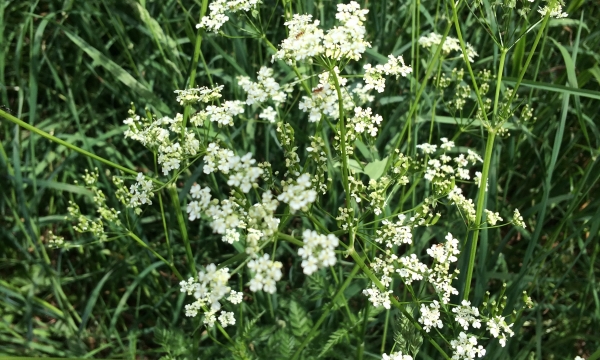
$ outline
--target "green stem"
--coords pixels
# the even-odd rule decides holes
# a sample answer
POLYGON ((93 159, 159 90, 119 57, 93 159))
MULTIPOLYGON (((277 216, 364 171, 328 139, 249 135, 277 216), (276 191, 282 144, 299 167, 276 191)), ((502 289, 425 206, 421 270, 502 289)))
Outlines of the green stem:
POLYGON ((168 185, 168 191, 171 198, 174 211, 177 219, 181 234, 183 243, 185 247, 187 260, 189 264, 189 269, 193 277, 197 276, 195 261, 191 247, 190 241, 187 233, 187 229, 181 207, 178 194, 177 189, 174 184, 168 185))
POLYGON ((132 238, 141 246, 149 251, 160 260, 168 266, 170 267, 170 268, 177 277, 179 280, 183 280, 183 278, 174 265, 163 257, 157 252, 153 249, 136 235, 132 232, 130 230, 127 234, 127 235, 132 238))
MULTIPOLYGON (((426 86, 427 86, 428 80, 435 66, 436 59, 440 58, 442 47, 451 29, 452 25, 449 21, 443 34, 442 39, 433 56, 432 61, 428 64, 425 75, 423 77, 422 84, 418 89, 413 102, 411 104, 407 116, 407 120, 399 136, 394 145, 393 149, 399 149, 403 138, 407 130, 411 123, 410 121, 417 109, 419 104, 419 101, 426 86)), ((389 169, 392 164, 392 156, 390 156, 387 161, 385 171, 389 170, 389 169)))
POLYGON ((301 241, 297 239, 292 236, 282 233, 278 233, 277 236, 280 240, 281 239, 298 246, 301 247, 305 246, 303 245, 305 244, 301 241))
POLYGON ((300 355, 302 351, 310 342, 314 336, 317 331, 319 330, 320 326, 327 317, 337 302, 338 299, 349 285, 359 271, 359 266, 355 265, 351 272, 341 286, 337 291, 331 301, 329 307, 325 310, 321 316, 314 325, 300 346, 296 350, 291 359, 292 360, 296 360, 300 355))
MULTIPOLYGON (((427 338, 430 343, 434 346, 445 359, 451 359, 440 346, 421 326, 397 299, 392 295, 390 295, 390 300, 392 304, 402 312, 405 317, 411 321, 413 325, 423 336, 427 338)), ((368 267, 358 253, 354 252, 350 254, 356 263, 361 269, 366 276, 377 286, 380 291, 389 291, 380 281, 377 277, 368 267)))
MULTIPOLYGON (((345 194, 346 206, 349 210, 352 205, 348 179, 349 175, 348 158, 346 150, 346 132, 344 115, 343 99, 340 85, 339 84, 338 77, 333 68, 329 70, 332 75, 338 96, 339 118, 340 137, 342 160, 342 181, 345 194)), ((354 252, 354 230, 350 221, 348 225, 350 241, 348 252, 354 252)))
POLYGON ((484 203, 487 193, 486 188, 489 171, 496 133, 494 129, 490 129, 487 141, 482 173, 479 188, 477 200, 476 216, 475 223, 471 226, 474 228, 471 245, 469 256, 469 260, 466 277, 465 286, 462 299, 465 300, 469 297, 470 288, 475 260, 479 231, 484 208, 484 203))
POLYGON ((454 1, 450 1, 452 7, 453 15, 453 20, 461 48, 462 53, 464 61, 468 71, 471 78, 472 84, 477 100, 479 107, 481 110, 482 119, 485 123, 489 123, 485 109, 485 108, 474 73, 471 66, 467 55, 467 51, 464 39, 463 39, 457 12, 457 8, 454 1))
MULTIPOLYGON (((190 73, 188 88, 194 88, 197 69, 201 51, 201 46, 203 38, 203 29, 199 28, 196 35, 196 41, 195 46, 190 73)), ((191 105, 186 105, 184 109, 183 119, 182 124, 182 128, 185 128, 188 119, 190 115, 191 109, 191 105)), ((205 15, 207 11, 208 5, 208 0, 202 0, 200 15, 200 21, 205 15)))
MULTIPOLYGON (((2 110, 0 110, 0 116, 18 125, 23 128, 60 145, 64 146, 85 156, 89 157, 107 165, 122 171, 133 176, 137 176, 138 172, 124 167, 80 148, 45 132, 21 120, 2 110)), ((163 186, 163 183, 153 178, 148 178, 158 185, 163 186)))
POLYGON ((524 77, 530 63, 535 53, 535 51, 544 32, 545 28, 546 28, 550 18, 550 12, 548 11, 544 18, 541 26, 539 29, 533 44, 526 61, 520 73, 512 93, 508 100, 505 103, 502 109, 503 113, 510 107, 520 85, 524 77))
POLYGON ((500 91, 502 78, 504 70, 506 56, 508 49, 503 47, 501 50, 500 62, 497 77, 496 89, 495 94, 493 109, 493 116, 492 120, 493 122, 492 126, 494 128, 502 123, 498 118, 498 111, 497 113, 498 108, 500 91))

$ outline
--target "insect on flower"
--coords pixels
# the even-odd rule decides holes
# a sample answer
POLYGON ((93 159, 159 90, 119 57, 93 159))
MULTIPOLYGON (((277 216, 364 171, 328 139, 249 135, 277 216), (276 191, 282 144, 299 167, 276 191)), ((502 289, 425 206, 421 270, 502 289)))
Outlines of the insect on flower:
POLYGON ((322 86, 320 86, 316 88, 312 91, 313 94, 317 94, 321 93, 324 89, 324 87, 322 86))

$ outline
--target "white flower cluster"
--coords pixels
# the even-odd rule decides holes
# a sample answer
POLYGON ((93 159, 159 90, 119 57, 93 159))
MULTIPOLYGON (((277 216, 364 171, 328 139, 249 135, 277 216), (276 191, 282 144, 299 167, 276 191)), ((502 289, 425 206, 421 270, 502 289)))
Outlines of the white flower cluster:
POLYGON ((568 17, 568 14, 564 12, 563 11, 561 3, 558 1, 550 1, 548 2, 552 4, 551 7, 547 6, 541 7, 538 10, 542 17, 545 17, 548 12, 550 13, 549 17, 552 18, 558 18, 556 19, 564 18, 568 17))
POLYGON ((291 212, 295 212, 299 210, 307 211, 310 204, 311 204, 316 200, 317 192, 312 188, 311 175, 307 173, 301 175, 295 180, 282 181, 282 192, 277 199, 285 203, 289 204, 291 212))
POLYGON ((420 310, 421 317, 417 320, 423 325, 423 329, 427 332, 430 332, 431 328, 443 328, 443 324, 440 318, 440 306, 438 301, 434 300, 429 306, 422 304, 420 310))
POLYGON ((404 256, 399 259, 399 263, 403 266, 396 271, 402 279, 406 285, 411 285, 413 281, 422 280, 425 275, 426 277, 429 273, 429 268, 424 264, 420 262, 415 254, 412 254, 408 256, 404 256))
POLYGON ((280 46, 280 50, 273 56, 273 59, 285 60, 289 63, 296 61, 301 61, 311 57, 317 56, 323 52, 324 48, 322 44, 323 31, 317 27, 320 23, 318 20, 312 21, 312 15, 306 15, 294 14, 291 20, 284 23, 288 30, 288 37, 284 39, 280 46))
POLYGON ((354 133, 362 134, 366 131, 371 137, 376 137, 378 132, 378 127, 380 126, 383 119, 380 114, 373 115, 370 107, 364 109, 360 107, 354 107, 354 116, 348 119, 347 126, 353 130, 354 130, 354 133))
POLYGON ((301 265, 305 274, 310 275, 317 271, 320 268, 322 268, 335 265, 337 259, 335 253, 335 248, 339 245, 339 240, 334 234, 324 235, 319 234, 315 231, 313 231, 306 229, 303 233, 304 246, 298 250, 298 255, 300 255, 303 260, 301 265))
POLYGON ((399 351, 399 352, 392 353, 388 355, 389 354, 382 354, 382 360, 413 360, 413 357, 409 355, 403 355, 403 353, 399 351))
POLYGON ((263 103, 271 99, 277 106, 286 100, 287 94, 283 91, 282 91, 280 86, 273 77, 273 69, 264 66, 258 71, 257 82, 252 82, 248 76, 238 76, 238 83, 247 94, 246 104, 250 105, 263 103))
POLYGON ((462 213, 466 219, 468 223, 474 223, 476 219, 476 211, 475 206, 472 199, 468 199, 462 194, 462 190, 455 186, 453 190, 448 194, 448 198, 452 201, 452 203, 456 205, 462 213))
POLYGON ((289 63, 309 59, 316 56, 323 55, 332 59, 339 60, 344 58, 358 60, 370 44, 364 40, 366 32, 364 24, 368 10, 362 10, 357 2, 353 1, 348 4, 338 4, 336 17, 342 24, 331 29, 326 34, 317 26, 321 23, 317 20, 313 21, 311 15, 304 15, 294 14, 291 20, 284 23, 288 30, 288 37, 281 43, 279 51, 273 56, 272 60, 284 60, 289 63))
POLYGON ((183 127, 183 116, 179 113, 173 118, 166 117, 150 119, 142 118, 134 113, 133 109, 129 111, 129 116, 124 122, 128 127, 124 134, 125 138, 129 138, 139 141, 146 147, 152 149, 156 149, 158 153, 157 161, 162 167, 163 174, 166 175, 172 170, 179 169, 181 161, 188 157, 196 155, 199 149, 200 143, 195 137, 194 132, 183 127), (182 143, 174 139, 179 139, 179 135, 171 141, 171 134, 180 135, 183 131, 182 143))
POLYGON ((323 45, 325 49, 325 55, 332 59, 340 60, 344 58, 356 60, 359 60, 365 51, 371 45, 364 38, 366 34, 366 30, 364 24, 368 10, 366 9, 360 9, 360 5, 356 1, 352 1, 348 4, 338 4, 337 7, 336 19, 340 21, 341 26, 336 26, 328 31, 323 40, 323 45))
POLYGON ((513 221, 511 222, 517 226, 522 228, 526 228, 526 225, 523 218, 518 209, 515 209, 513 215, 513 221))
POLYGON ((281 262, 269 260, 269 254, 265 254, 261 257, 259 257, 250 261, 247 266, 254 275, 248 284, 251 291, 256 292, 262 290, 268 293, 274 294, 277 290, 276 286, 276 282, 282 278, 282 270, 283 265, 281 262))
POLYGON ((211 219, 210 225, 215 233, 224 235, 222 240, 230 244, 240 240, 239 230, 247 229, 246 242, 246 253, 254 257, 259 250, 259 243, 261 239, 268 239, 277 231, 280 220, 275 217, 275 211, 279 203, 273 197, 271 192, 267 191, 262 194, 262 202, 254 204, 247 211, 239 204, 237 199, 233 197, 220 201, 211 199, 210 188, 201 188, 195 183, 190 190, 193 201, 189 202, 187 208, 188 217, 190 221, 200 218, 203 213, 211 219))
POLYGON ((454 351, 453 355, 451 359, 454 360, 469 360, 482 357, 486 354, 486 350, 480 345, 477 345, 477 339, 473 336, 469 336, 462 331, 459 335, 458 339, 452 340, 450 344, 454 351))
POLYGON ((467 300, 463 300, 460 306, 454 307, 451 311, 456 314, 454 319, 465 329, 463 330, 468 330, 470 323, 473 328, 481 328, 481 323, 479 319, 479 310, 475 307, 470 307, 471 303, 467 300))
POLYGON ((392 291, 390 290, 382 292, 374 285, 372 285, 371 288, 363 290, 363 295, 368 296, 368 300, 372 303, 375 308, 383 306, 384 308, 389 310, 391 307, 390 295, 392 294, 392 291))
MULTIPOLYGON (((335 66, 333 74, 327 71, 319 74, 319 82, 318 86, 312 89, 311 97, 304 96, 300 102, 299 109, 309 113, 309 122, 317 122, 321 119, 321 115, 324 114, 334 119, 339 119, 338 99, 338 95, 332 80, 332 76, 337 76, 340 86, 344 87, 348 80, 339 76, 339 69, 335 66)), ((353 103, 352 98, 346 91, 342 91, 343 102, 345 108, 351 107, 353 103)))
POLYGON ((129 201, 128 207, 135 208, 139 208, 142 204, 152 205, 152 200, 150 199, 154 196, 153 189, 153 184, 151 180, 146 180, 143 174, 139 172, 136 178, 136 182, 130 186, 129 191, 130 196, 129 201))
POLYGON ((451 285, 452 281, 456 278, 458 271, 450 272, 450 264, 455 262, 458 260, 457 255, 461 254, 458 248, 458 240, 453 237, 451 233, 448 233, 445 238, 446 243, 434 245, 427 250, 427 254, 435 260, 434 264, 429 275, 428 280, 434 287, 441 298, 443 303, 445 304, 449 303, 451 294, 457 295, 458 291, 451 285))
MULTIPOLYGON (((429 48, 433 46, 439 46, 443 37, 439 34, 432 32, 425 36, 420 37, 418 41, 421 46, 425 48, 429 48)), ((450 36, 447 36, 442 47, 442 52, 446 55, 453 51, 457 51, 462 53, 459 40, 450 36)), ((469 61, 470 62, 474 62, 474 57, 478 56, 477 52, 474 49, 469 43, 465 43, 466 55, 469 61)))
POLYGON ((386 247, 390 248, 404 244, 412 244, 412 231, 410 226, 403 225, 403 221, 401 220, 394 223, 386 219, 382 221, 382 226, 376 231, 377 235, 375 239, 376 242, 381 244, 382 243, 386 245, 386 247))
POLYGON ((390 250, 386 250, 385 256, 376 257, 371 265, 373 272, 377 274, 381 283, 385 286, 389 288, 392 284, 392 276, 395 270, 394 261, 399 260, 396 254, 392 254, 390 250))
MULTIPOLYGON (((209 328, 213 326, 216 320, 215 314, 221 309, 221 305, 220 301, 229 294, 228 300, 235 305, 241 302, 241 294, 231 290, 227 283, 230 278, 229 268, 217 269, 216 264, 210 264, 203 270, 199 271, 197 280, 192 278, 180 282, 181 292, 185 292, 189 295, 193 295, 196 300, 193 303, 185 305, 186 316, 191 317, 195 317, 204 307, 209 307, 205 313, 204 322, 209 328)), ((219 320, 223 327, 235 324, 235 319, 233 313, 222 311, 219 320)))
POLYGON ((503 348, 506 344, 506 341, 508 337, 514 336, 514 332, 511 328, 513 324, 508 325, 502 316, 495 316, 488 320, 486 324, 490 333, 493 337, 498 338, 501 345, 503 348))
POLYGON ((237 100, 233 101, 226 101, 220 106, 211 105, 207 106, 205 110, 200 111, 190 118, 190 121, 196 126, 201 126, 207 118, 212 122, 216 122, 220 126, 234 126, 233 117, 244 113, 244 107, 242 102, 237 100))
POLYGON ((247 12, 262 2, 259 0, 216 0, 211 2, 209 6, 210 11, 209 15, 202 18, 200 23, 196 25, 196 28, 203 28, 213 32, 217 32, 229 19, 225 12, 234 13, 241 11, 247 12))
POLYGON ((499 222, 503 221, 502 216, 501 218, 498 212, 495 212, 495 213, 489 210, 485 209, 486 216, 486 220, 491 226, 495 226, 497 222, 499 222))
POLYGON ((256 160, 252 158, 252 154, 248 153, 241 157, 234 154, 232 150, 221 148, 217 143, 210 143, 207 149, 207 153, 204 157, 205 164, 203 170, 204 174, 209 174, 218 170, 222 173, 229 176, 227 183, 230 186, 239 187, 244 193, 248 193, 252 188, 258 186, 257 181, 264 171, 262 168, 255 166, 256 160))
POLYGON ((423 153, 427 155, 435 153, 435 152, 437 149, 437 145, 433 144, 424 143, 416 146, 416 148, 420 149, 423 153))
POLYGON ((193 105, 200 102, 207 103, 214 101, 222 97, 220 93, 225 86, 221 85, 214 88, 202 87, 183 90, 174 90, 177 95, 176 101, 183 106, 189 105, 193 105))
POLYGON ((384 74, 389 76, 392 75, 405 77, 412 72, 412 67, 405 65, 405 64, 402 56, 395 57, 392 55, 388 55, 389 61, 383 65, 379 64, 374 67, 369 64, 364 65, 365 72, 363 78, 365 82, 365 90, 375 89, 380 93, 384 91, 385 85, 385 81, 384 74))

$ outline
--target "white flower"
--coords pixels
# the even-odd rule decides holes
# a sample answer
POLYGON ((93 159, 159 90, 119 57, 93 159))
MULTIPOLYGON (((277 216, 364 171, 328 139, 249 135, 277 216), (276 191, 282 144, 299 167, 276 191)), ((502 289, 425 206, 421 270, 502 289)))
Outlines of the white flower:
POLYGON ((498 212, 495 212, 495 213, 489 210, 485 209, 486 217, 487 222, 491 225, 493 226, 496 225, 497 222, 499 222, 503 221, 502 216, 501 218, 498 212))
POLYGON ((549 6, 540 7, 538 10, 542 17, 545 17, 548 12, 550 12, 549 18, 564 18, 568 17, 568 14, 562 11, 562 6, 559 1, 554 1, 553 4, 552 8, 548 7, 549 6))
POLYGON ((493 337, 498 338, 501 345, 503 348, 506 344, 507 337, 512 337, 515 333, 511 330, 512 324, 507 324, 503 317, 499 316, 495 316, 489 320, 486 324, 490 333, 493 337))
POLYGON ((477 357, 482 357, 485 355, 486 351, 481 345, 477 345, 477 339, 473 336, 468 336, 463 332, 461 332, 458 338, 450 342, 451 346, 454 350, 454 353, 452 357, 453 360, 460 360, 464 359, 467 360, 474 359, 477 357))
POLYGON ((262 2, 259 0, 216 0, 211 2, 209 6, 210 11, 209 15, 202 18, 200 23, 196 25, 196 28, 206 28, 208 31, 217 32, 230 18, 224 14, 227 12, 234 13, 242 11, 247 12, 262 2))
POLYGON ((306 211, 308 210, 308 206, 316 200, 317 192, 312 187, 311 178, 309 174, 305 173, 300 176, 294 181, 287 181, 283 187, 282 192, 277 199, 285 203, 289 204, 291 211, 294 212, 299 210, 306 211))
POLYGON ((286 100, 287 94, 283 91, 282 91, 280 86, 275 80, 273 76, 273 69, 264 66, 258 71, 257 82, 252 82, 249 77, 243 76, 238 77, 238 83, 248 95, 246 102, 248 105, 265 103, 270 98, 277 106, 286 100))
POLYGON ((411 254, 410 256, 405 256, 400 258, 399 261, 402 266, 403 267, 396 270, 396 271, 403 280, 406 285, 410 285, 413 281, 418 280, 422 280, 429 272, 428 267, 424 264, 420 262, 415 254, 411 254))
POLYGON ((185 306, 186 312, 186 316, 191 317, 195 317, 204 306, 209 306, 211 310, 205 314, 205 322, 210 327, 214 322, 214 315, 221 307, 220 300, 230 293, 230 288, 227 284, 230 277, 228 268, 217 269, 216 264, 209 264, 206 268, 198 273, 198 280, 191 278, 187 281, 180 281, 181 292, 185 292, 189 295, 193 295, 196 300, 191 304, 185 306))
MULTIPOLYGON (((341 87, 345 86, 347 79, 340 77, 339 67, 335 66, 333 72, 325 71, 319 75, 319 84, 313 89, 310 97, 304 95, 299 104, 299 109, 305 112, 309 113, 309 122, 317 122, 321 119, 321 115, 324 114, 334 119, 339 119, 339 114, 338 95, 333 82, 333 76, 336 76, 341 87)), ((345 108, 350 108, 354 106, 353 100, 348 91, 342 89, 342 101, 345 108)))
POLYGON ((418 148, 422 150, 424 154, 432 154, 436 151, 437 147, 437 145, 427 144, 429 143, 425 143, 415 146, 418 148))
POLYGON ((375 308, 383 306, 384 308, 389 310, 391 307, 390 294, 392 294, 391 290, 385 292, 381 292, 374 284, 370 289, 363 289, 363 294, 369 297, 369 301, 372 303, 375 308))
POLYGON ((526 225, 518 209, 516 209, 514 210, 513 219, 513 224, 515 224, 517 226, 524 228, 526 228, 526 225))
POLYGON ((253 186, 258 186, 256 181, 263 174, 264 170, 259 167, 252 166, 257 162, 252 157, 252 153, 248 153, 242 157, 237 156, 230 149, 222 149, 215 143, 210 143, 207 149, 207 153, 204 157, 205 164, 203 169, 204 173, 209 174, 217 170, 225 174, 229 174, 228 185, 239 187, 244 193, 248 193, 253 186))
POLYGON ((417 320, 422 324, 425 331, 429 333, 432 327, 441 329, 443 327, 443 323, 440 319, 440 307, 438 301, 434 300, 429 306, 422 304, 420 310, 421 317, 417 320))
POLYGON ((250 261, 247 266, 254 275, 252 279, 250 280, 249 285, 251 291, 256 292, 262 290, 268 293, 274 294, 276 291, 276 281, 279 281, 282 277, 282 270, 283 264, 278 261, 273 261, 269 260, 269 254, 264 254, 263 257, 259 257, 250 261))
POLYGON ((302 263, 303 271, 306 275, 310 275, 320 268, 336 265, 337 259, 335 253, 335 249, 339 244, 339 240, 334 234, 324 235, 319 234, 315 231, 313 231, 306 229, 303 233, 304 246, 298 250, 298 254, 303 259, 302 263))
POLYGON ((374 68, 369 64, 364 65, 365 73, 363 77, 365 84, 365 90, 376 89, 380 94, 385 89, 385 79, 382 74, 390 76, 391 75, 406 77, 413 69, 405 64, 402 56, 395 57, 389 54, 387 63, 383 65, 380 64, 375 66, 374 68))
POLYGON ((463 330, 468 330, 469 324, 472 324, 472 328, 481 328, 481 323, 479 319, 479 310, 475 307, 470 307, 470 301, 463 300, 460 306, 453 308, 452 312, 456 314, 454 319, 465 329, 463 330))
MULTIPOLYGON (((421 36, 418 42, 422 47, 427 48, 434 46, 437 46, 441 43, 442 37, 440 34, 434 33, 430 33, 425 36, 421 36)), ((442 52, 446 55, 453 51, 457 51, 462 53, 459 40, 450 36, 447 36, 442 47, 442 52)), ((474 57, 478 56, 477 52, 474 49, 469 43, 465 43, 466 54, 469 62, 474 62, 474 57)))
POLYGON ((218 319, 223 328, 227 327, 229 325, 235 325, 236 321, 233 312, 227 312, 223 311, 219 317, 218 319))
POLYGON ((442 145, 440 145, 440 148, 444 150, 448 151, 455 147, 455 143, 453 141, 449 141, 446 137, 442 137, 441 139, 442 145))
POLYGON ((233 304, 239 304, 242 302, 243 298, 243 293, 241 292, 237 292, 233 290, 231 290, 228 300, 233 304))
POLYGON ((389 248, 400 245, 405 244, 412 244, 412 232, 410 226, 403 225, 403 222, 401 221, 394 223, 386 219, 382 221, 382 226, 376 231, 377 237, 375 240, 378 243, 383 243, 389 248))
POLYGON ((284 39, 280 46, 280 50, 273 56, 273 60, 278 59, 285 60, 289 63, 296 61, 300 61, 320 54, 325 50, 321 43, 323 36, 323 31, 318 28, 319 20, 312 21, 312 15, 304 15, 294 14, 291 20, 284 23, 288 30, 288 38, 284 39))
POLYGON ((200 102, 206 103, 214 101, 222 97, 220 93, 225 86, 221 85, 214 88, 201 87, 183 90, 174 90, 177 95, 176 101, 182 106, 189 105, 193 105, 200 102))
POLYGON ((383 119, 380 115, 372 115, 372 111, 371 108, 362 109, 361 107, 354 107, 354 113, 355 113, 354 117, 348 119, 347 127, 351 127, 354 132, 361 134, 365 132, 369 133, 370 136, 375 137, 378 132, 378 127, 380 126, 383 119))
POLYGON ((371 45, 364 38, 366 34, 366 30, 364 24, 368 10, 366 9, 360 9, 360 5, 356 1, 352 1, 348 4, 337 4, 337 10, 336 19, 340 21, 341 26, 336 26, 328 31, 323 38, 323 46, 325 49, 325 55, 331 59, 340 60, 344 58, 356 60, 360 59, 363 52, 371 45))
POLYGON ((276 123, 277 113, 271 106, 266 107, 263 111, 259 116, 259 118, 264 119, 270 122, 271 123, 276 123))

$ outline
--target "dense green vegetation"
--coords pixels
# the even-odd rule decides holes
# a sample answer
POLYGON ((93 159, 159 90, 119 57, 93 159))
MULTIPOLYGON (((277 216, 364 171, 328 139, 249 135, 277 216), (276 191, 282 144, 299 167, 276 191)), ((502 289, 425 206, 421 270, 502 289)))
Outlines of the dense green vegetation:
MULTIPOLYGON (((94 214, 91 192, 76 183, 87 169, 99 168, 99 187, 109 196, 108 205, 120 209, 110 178, 117 170, 8 121, 11 115, 68 143, 137 172, 155 171, 153 155, 137 142, 123 138, 123 122, 133 102, 137 108, 172 116, 183 110, 175 100, 174 90, 187 88, 193 63, 196 85, 224 84, 223 99, 243 99, 243 91, 236 81, 238 74, 254 77, 261 65, 271 65, 272 48, 249 33, 250 27, 240 15, 222 28, 228 36, 204 35, 199 59, 194 59, 201 0, 0 1, 0 101, 0 148, 0 356, 135 358, 290 358, 326 309, 331 309, 303 356, 331 358, 377 358, 396 341, 417 344, 419 335, 395 307, 389 311, 366 306, 361 290, 369 286, 367 277, 359 274, 344 292, 348 305, 330 304, 336 287, 328 271, 304 277, 292 245, 282 242, 278 257, 285 265, 286 290, 275 295, 247 293, 241 325, 230 331, 235 347, 220 332, 203 331, 200 322, 184 317, 185 296, 174 273, 154 253, 170 259, 184 278, 192 276, 185 246, 180 240, 178 219, 173 215, 161 219, 159 209, 170 201, 166 191, 131 227, 145 247, 123 235, 104 242, 74 231, 72 221, 65 220, 70 199, 78 203, 83 214, 94 214), (72 247, 55 249, 47 246, 51 233, 63 236, 72 247)), ((600 3, 576 0, 564 5, 569 18, 549 20, 518 91, 517 105, 530 104, 535 120, 520 121, 520 109, 505 123, 506 136, 497 136, 491 159, 487 206, 509 220, 514 208, 520 209, 527 226, 494 228, 481 230, 470 298, 480 305, 487 289, 496 295, 506 282, 507 310, 518 309, 523 289, 531 296, 535 306, 524 311, 513 327, 515 334, 504 348, 490 341, 486 359, 572 359, 577 355, 590 359, 600 359, 600 158, 600 26, 600 3)), ((367 36, 373 47, 362 57, 372 64, 383 63, 388 54, 402 55, 413 68, 411 79, 389 80, 385 92, 377 95, 372 108, 385 119, 378 140, 364 152, 388 153, 399 139, 403 153, 417 154, 416 145, 446 137, 483 154, 487 138, 480 121, 470 122, 478 106, 473 95, 462 114, 454 113, 449 104, 455 90, 440 91, 425 74, 433 52, 417 46, 419 37, 430 32, 457 34, 449 19, 453 10, 445 1, 360 1, 368 9, 367 36)), ((485 69, 497 74, 500 54, 485 26, 516 40, 525 20, 515 14, 496 19, 488 11, 485 25, 480 10, 461 5, 458 16, 463 35, 479 54, 472 66, 476 74, 485 69)), ((229 134, 237 146, 284 173, 286 161, 277 154, 275 126, 238 121, 229 134)), ((238 253, 202 222, 187 226, 196 264, 223 263, 238 253)), ((508 52, 502 82, 502 95, 516 84, 538 33, 535 28, 508 52)), ((286 35, 282 2, 265 0, 260 12, 266 38, 277 46, 286 35)), ((444 208, 441 222, 414 235, 423 251, 426 241, 450 230, 460 239, 467 238, 460 216, 444 208)), ((302 0, 291 5, 296 13, 312 13, 327 30, 333 25, 336 1, 302 0)), ((391 201, 399 208, 417 207, 427 189, 417 179, 414 186, 391 201)), ((296 102, 291 113, 298 143, 307 143, 305 114, 298 112, 296 102)), ((176 183, 183 197, 202 172, 192 166, 176 183)), ((441 358, 433 346, 424 340, 417 359, 441 358)), ((448 74, 465 62, 450 56, 439 70, 448 74)), ((326 198, 333 207, 344 189, 335 181, 326 198)), ((536 0, 528 16, 530 25, 540 20, 536 0)), ((352 269, 353 259, 340 257, 346 275, 352 269)), ((478 189, 469 187, 469 196, 475 200, 478 189)), ((289 221, 299 227, 303 220, 299 217, 289 221)), ((482 9, 490 9, 490 1, 483 0, 482 9)), ((333 230, 336 221, 322 222, 333 230)), ((463 83, 472 83, 466 71, 463 83)))

